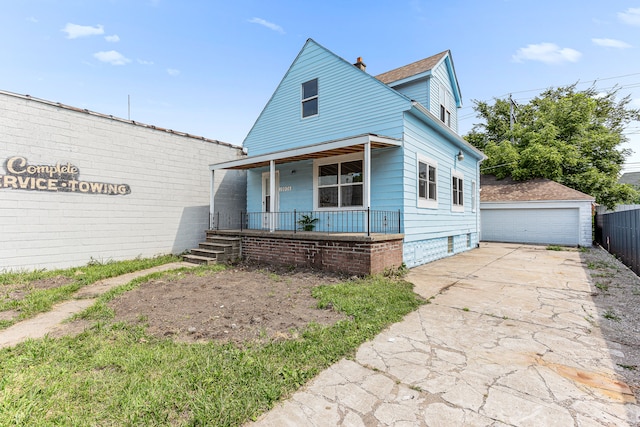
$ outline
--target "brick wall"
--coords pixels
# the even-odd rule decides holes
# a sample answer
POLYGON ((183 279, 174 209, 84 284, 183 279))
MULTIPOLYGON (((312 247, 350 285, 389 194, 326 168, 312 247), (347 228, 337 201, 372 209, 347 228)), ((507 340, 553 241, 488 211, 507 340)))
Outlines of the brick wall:
MULTIPOLYGON (((8 174, 6 162, 10 157, 25 157, 30 165, 72 164, 79 169, 78 181, 127 184, 131 193, 123 195, 90 194, 86 192, 42 191, 0 186, 0 271, 42 268, 59 268, 85 264, 92 258, 103 261, 127 259, 169 253, 178 253, 195 246, 203 238, 209 222, 210 178, 208 164, 237 159, 242 155, 240 149, 225 143, 190 136, 93 113, 78 111, 51 103, 0 91, 0 180, 8 174)), ((245 206, 246 176, 241 172, 216 173, 216 207, 226 203, 229 209, 240 212, 245 206)))
POLYGON ((381 273, 386 269, 399 268, 402 264, 402 237, 389 240, 356 240, 352 241, 344 240, 320 240, 300 238, 260 236, 242 236, 242 254, 246 259, 256 261, 288 266, 292 265, 309 267, 317 269, 359 275, 364 275, 381 273))

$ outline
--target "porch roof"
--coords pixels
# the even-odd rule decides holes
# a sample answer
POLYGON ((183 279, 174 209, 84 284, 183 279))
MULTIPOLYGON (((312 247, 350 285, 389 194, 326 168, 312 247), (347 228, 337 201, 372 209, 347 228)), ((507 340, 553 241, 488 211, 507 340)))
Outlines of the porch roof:
POLYGON ((304 146, 292 149, 285 150, 254 156, 248 156, 242 159, 209 165, 209 170, 232 169, 240 170, 268 166, 272 160, 277 164, 285 163, 296 161, 321 158, 353 153, 363 151, 365 144, 370 143, 372 149, 401 146, 402 142, 401 140, 394 138, 372 134, 361 135, 304 146))

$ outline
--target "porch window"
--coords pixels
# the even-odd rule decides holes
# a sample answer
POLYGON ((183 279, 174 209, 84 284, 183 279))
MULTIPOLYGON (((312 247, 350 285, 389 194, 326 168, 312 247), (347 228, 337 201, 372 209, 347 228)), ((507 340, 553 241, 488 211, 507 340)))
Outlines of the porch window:
POLYGON ((464 212, 464 181, 462 175, 458 173, 454 173, 452 176, 452 211, 457 212, 464 212))
POLYGON ((324 164, 317 166, 317 194, 318 208, 337 208, 362 207, 364 198, 363 173, 363 160, 355 160, 324 164))
POLYGON ((302 117, 304 118, 314 116, 318 114, 318 78, 302 83, 302 117))
POLYGON ((434 161, 423 156, 418 155, 417 169, 418 195, 418 207, 429 208, 437 208, 437 163, 434 161))

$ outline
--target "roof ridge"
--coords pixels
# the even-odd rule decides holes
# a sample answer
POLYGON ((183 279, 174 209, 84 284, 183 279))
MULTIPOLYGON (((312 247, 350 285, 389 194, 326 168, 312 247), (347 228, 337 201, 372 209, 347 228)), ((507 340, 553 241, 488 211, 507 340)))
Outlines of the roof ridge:
POLYGON ((450 48, 436 54, 393 69, 375 76, 374 77, 387 84, 398 80, 416 75, 431 69, 444 57, 448 54, 450 55, 450 48))

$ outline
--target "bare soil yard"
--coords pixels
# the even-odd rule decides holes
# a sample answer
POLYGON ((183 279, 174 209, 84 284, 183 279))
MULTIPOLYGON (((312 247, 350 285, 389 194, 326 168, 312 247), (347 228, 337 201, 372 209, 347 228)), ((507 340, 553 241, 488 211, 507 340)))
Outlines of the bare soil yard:
POLYGON ((324 274, 307 270, 290 270, 247 265, 243 265, 216 272, 186 272, 168 279, 154 280, 144 283, 138 288, 121 295, 108 304, 115 310, 115 321, 138 322, 147 325, 149 334, 185 342, 192 342, 214 340, 239 343, 265 339, 287 339, 293 337, 309 323, 331 324, 346 317, 332 310, 316 308, 317 301, 311 296, 312 289, 318 285, 335 283, 349 279, 335 275, 324 274))

